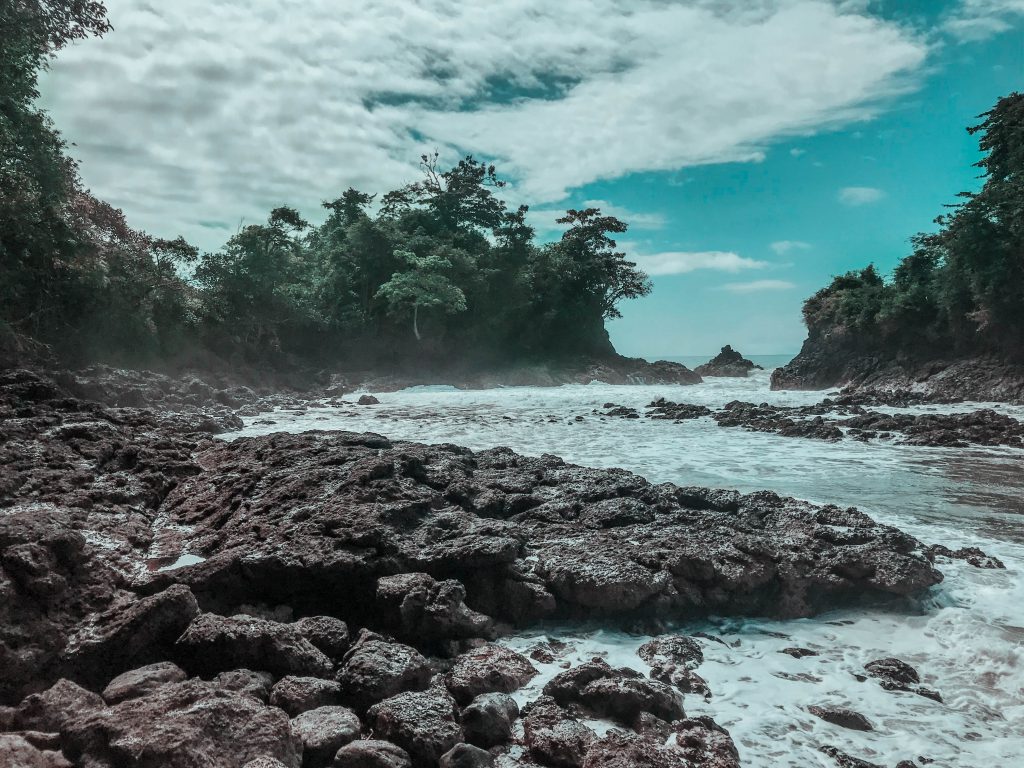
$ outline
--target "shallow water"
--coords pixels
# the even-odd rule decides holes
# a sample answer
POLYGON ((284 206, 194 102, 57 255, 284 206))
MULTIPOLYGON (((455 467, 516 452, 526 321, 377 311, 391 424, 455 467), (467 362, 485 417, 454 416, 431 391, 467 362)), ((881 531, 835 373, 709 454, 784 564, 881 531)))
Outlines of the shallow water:
MULTIPOLYGON (((945 449, 847 441, 832 443, 720 428, 709 417, 677 424, 662 420, 605 418, 593 412, 607 402, 641 408, 656 397, 717 407, 735 399, 789 405, 817 403, 826 393, 769 392, 767 370, 744 380, 712 379, 701 385, 617 387, 601 384, 463 391, 432 387, 379 395, 380 405, 324 407, 275 412, 248 419, 241 435, 314 429, 374 431, 395 439, 455 443, 477 449, 503 445, 525 454, 553 453, 579 465, 625 467, 654 481, 753 490, 765 488, 817 502, 857 506, 883 522, 899 526, 927 543, 978 546, 1006 562, 1006 571, 982 571, 961 563, 941 564, 946 581, 928 595, 918 615, 858 608, 800 621, 715 620, 679 627, 683 632, 706 631, 721 635, 731 644, 704 642, 706 662, 698 669, 715 695, 710 702, 687 695, 687 712, 710 715, 731 731, 746 766, 833 766, 816 748, 830 743, 858 757, 888 766, 923 754, 942 766, 985 768, 1024 765, 1024 454, 1012 449, 945 449), (858 682, 853 676, 866 661, 894 655, 918 667, 925 684, 941 692, 943 704, 909 693, 885 693, 875 681, 858 682), (866 714, 876 728, 863 734, 828 724, 806 713, 808 704, 844 705, 866 714), (777 651, 793 644, 814 649, 822 655, 796 659, 777 651)), ((548 633, 572 644, 569 660, 605 655, 611 663, 647 670, 634 651, 648 639, 600 629, 558 626, 507 640, 526 650, 548 633)), ((542 666, 542 674, 519 696, 526 701, 561 667, 542 666)), ((972 406, 921 406, 907 411, 972 410, 972 406)), ((1024 408, 988 404, 994 408, 1024 419, 1024 408)))

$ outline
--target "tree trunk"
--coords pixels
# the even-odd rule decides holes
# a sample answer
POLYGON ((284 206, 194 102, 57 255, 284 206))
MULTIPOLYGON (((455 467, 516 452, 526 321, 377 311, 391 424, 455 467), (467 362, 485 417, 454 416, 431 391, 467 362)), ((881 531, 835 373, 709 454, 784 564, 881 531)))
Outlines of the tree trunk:
POLYGON ((418 330, 418 303, 415 303, 414 306, 413 327, 414 331, 417 341, 421 340, 420 334, 418 330))

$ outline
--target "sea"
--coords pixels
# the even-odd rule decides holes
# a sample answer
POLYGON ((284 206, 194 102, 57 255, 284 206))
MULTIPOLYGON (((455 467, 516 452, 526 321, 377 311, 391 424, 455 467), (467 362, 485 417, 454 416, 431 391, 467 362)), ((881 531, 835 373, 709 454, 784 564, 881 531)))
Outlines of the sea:
MULTIPOLYGON (((915 608, 848 608, 801 620, 713 617, 677 625, 674 632, 715 634, 725 642, 703 641, 705 660, 697 672, 708 681, 713 697, 685 696, 688 715, 710 715, 733 735, 744 766, 770 768, 836 765, 818 749, 830 744, 853 756, 885 767, 924 756, 943 768, 1013 768, 1024 765, 1024 451, 1007 448, 938 448, 905 446, 892 441, 830 443, 720 427, 708 417, 677 424, 663 420, 607 418, 598 413, 606 402, 642 409, 655 398, 719 407, 732 400, 789 405, 815 404, 830 392, 770 391, 769 372, 789 356, 752 358, 765 368, 744 379, 712 379, 694 386, 615 386, 597 383, 546 388, 515 387, 468 391, 438 385, 380 394, 378 406, 328 405, 272 412, 247 419, 244 429, 225 438, 274 432, 328 429, 377 432, 395 440, 460 444, 476 450, 505 445, 526 455, 554 454, 581 466, 626 468, 652 481, 753 491, 767 489, 814 502, 853 506, 928 543, 978 547, 1004 561, 1006 570, 982 570, 959 561, 940 563, 945 581, 928 592, 915 608), (875 680, 858 680, 865 662, 892 655, 918 668, 924 685, 941 692, 941 703, 912 693, 885 692, 875 680), (828 724, 807 712, 810 705, 849 707, 867 716, 874 730, 859 732, 828 724), (819 655, 796 659, 779 651, 792 645, 811 649, 819 655)), ((569 644, 563 661, 577 663, 600 655, 611 664, 649 671, 635 651, 650 638, 596 625, 552 625, 538 627, 501 641, 524 652, 549 638, 569 644)), ((1024 407, 974 403, 883 409, 892 412, 952 412, 987 407, 1024 419, 1024 407)), ((536 665, 541 673, 515 696, 525 705, 563 668, 557 663, 536 665)), ((674 358, 693 367, 709 358, 674 358)))

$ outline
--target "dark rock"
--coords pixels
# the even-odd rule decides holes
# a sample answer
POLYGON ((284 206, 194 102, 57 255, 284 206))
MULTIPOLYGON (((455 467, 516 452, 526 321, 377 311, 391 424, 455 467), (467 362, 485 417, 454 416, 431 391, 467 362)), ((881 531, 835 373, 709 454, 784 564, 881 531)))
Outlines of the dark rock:
POLYGON ((314 616, 300 619, 294 623, 296 630, 314 646, 332 660, 340 660, 350 646, 351 642, 348 627, 344 621, 330 616, 314 616))
POLYGON ((752 369, 763 370, 761 367, 746 359, 738 352, 732 349, 730 345, 726 345, 721 349, 720 353, 708 362, 696 368, 695 372, 703 377, 731 377, 746 378, 752 369))
POLYGON ((1005 569, 1005 565, 997 557, 988 555, 976 547, 965 547, 954 551, 942 545, 931 545, 924 551, 931 557, 941 557, 962 560, 975 567, 985 569, 1005 569))
POLYGON ((125 672, 113 679, 102 692, 103 699, 110 705, 148 694, 164 684, 181 682, 186 679, 187 675, 181 668, 170 662, 158 662, 143 667, 125 672))
POLYGON ((868 762, 851 756, 843 752, 834 746, 828 745, 820 747, 820 751, 832 758, 840 768, 884 768, 877 764, 868 762))
POLYGON ((334 768, 412 768, 412 762, 407 752, 399 746, 386 741, 370 739, 353 742, 341 748, 337 753, 333 764, 334 768))
POLYGON ((239 766, 258 757, 274 757, 290 768, 300 768, 300 752, 292 735, 287 715, 279 709, 267 707, 251 697, 217 688, 212 684, 197 679, 162 686, 147 695, 71 720, 63 730, 65 755, 81 765, 132 768, 158 765, 164 768, 207 768, 211 766, 239 766))
POLYGON ((255 671, 246 669, 238 669, 219 673, 213 680, 214 685, 222 690, 237 692, 254 698, 264 703, 268 702, 274 682, 274 676, 268 672, 255 671))
POLYGON ((799 647, 788 647, 780 650, 779 652, 798 659, 813 656, 819 656, 818 652, 811 649, 799 647))
POLYGON ((291 720, 291 732, 302 741, 302 768, 322 768, 331 764, 335 755, 340 748, 359 737, 361 727, 360 720, 352 710, 339 706, 325 706, 302 712, 291 720))
POLYGON ((310 677, 287 676, 276 683, 271 690, 269 703, 284 710, 293 718, 306 711, 340 704, 342 700, 342 689, 340 684, 332 680, 310 677))
POLYGON ((454 665, 444 678, 445 685, 460 704, 467 704, 480 694, 496 692, 501 693, 510 693, 519 689, 537 674, 537 670, 526 657, 504 646, 489 644, 472 650, 458 657, 454 665))
POLYGON ((0 734, 0 765, 16 768, 53 768, 53 764, 49 762, 46 755, 26 740, 21 734, 0 734))
POLYGON ((809 713, 819 718, 835 725, 854 730, 865 731, 873 730, 871 723, 864 715, 844 707, 820 706, 812 705, 807 708, 809 713))
POLYGON ((540 763, 557 768, 579 768, 596 737, 595 732, 557 704, 551 696, 543 696, 530 704, 526 710, 523 723, 524 731, 524 742, 531 756, 540 763))
POLYGON ((380 617, 398 637, 422 643, 434 640, 493 636, 493 623, 489 617, 471 610, 465 604, 466 591, 464 586, 456 580, 437 581, 425 573, 406 573, 379 579, 377 585, 377 599, 380 606, 380 617))
POLYGON ((261 756, 249 761, 242 766, 242 768, 287 768, 285 764, 275 758, 261 756))
POLYGON ((665 419, 677 421, 689 420, 712 415, 711 409, 706 406, 672 402, 660 398, 648 404, 648 417, 655 419, 665 419))
POLYGON ((344 659, 344 664, 337 677, 342 686, 346 698, 357 710, 362 711, 374 704, 404 691, 426 689, 432 675, 428 661, 412 647, 390 641, 384 637, 363 629, 357 640, 344 659))
POLYGON ((333 663, 301 634, 295 626, 244 615, 229 617, 206 613, 197 617, 177 641, 177 654, 182 665, 194 674, 207 675, 243 667, 265 670, 277 675, 303 675, 327 678, 333 674, 333 663))
POLYGON ((21 730, 28 730, 50 732, 60 732, 68 720, 105 709, 107 705, 98 694, 89 691, 66 679, 61 679, 47 690, 27 697, 19 704, 15 718, 15 727, 21 730))
POLYGON ((662 682, 644 678, 639 672, 626 668, 614 668, 598 658, 557 675, 544 688, 544 694, 550 696, 559 704, 577 703, 599 716, 612 718, 626 725, 633 723, 641 712, 647 712, 668 722, 684 717, 681 694, 662 682))
POLYGON ((651 668, 650 677, 676 687, 684 693, 698 693, 709 698, 711 694, 705 681, 693 672, 703 661, 703 653, 699 644, 690 637, 676 635, 657 638, 645 644, 638 649, 638 654, 651 668))
POLYGON ((357 404, 362 406, 379 404, 380 401, 372 395, 363 394, 358 399, 357 404))
POLYGON ((591 745, 582 764, 582 768, 693 768, 694 764, 689 761, 681 750, 658 741, 622 731, 612 730, 591 745))
POLYGON ((728 731, 706 716, 683 719, 672 724, 672 729, 675 733, 675 742, 691 765, 695 768, 739 768, 741 764, 738 751, 728 731))
POLYGON ((512 696, 502 693, 485 693, 476 697, 462 710, 461 721, 466 742, 485 749, 507 743, 512 737, 514 723, 519 716, 519 708, 512 696))
POLYGON ((425 691, 411 691, 398 694, 375 705, 367 711, 367 720, 375 734, 397 744, 408 752, 414 766, 418 768, 431 768, 436 765, 442 755, 464 740, 454 699, 442 688, 435 687, 425 691))
POLYGON ((936 691, 919 684, 920 678, 917 670, 907 663, 895 658, 885 658, 866 663, 864 668, 870 676, 878 679, 880 684, 885 690, 911 692, 941 702, 941 695, 936 691))
POLYGON ((485 750, 469 744, 463 743, 457 745, 440 757, 439 768, 492 768, 495 764, 493 756, 485 750))

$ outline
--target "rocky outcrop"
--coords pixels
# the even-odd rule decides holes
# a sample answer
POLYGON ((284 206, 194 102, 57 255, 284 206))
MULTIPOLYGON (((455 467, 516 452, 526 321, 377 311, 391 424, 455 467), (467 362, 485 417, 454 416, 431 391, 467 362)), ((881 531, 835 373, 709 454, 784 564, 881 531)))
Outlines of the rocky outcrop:
POLYGON ((732 349, 731 345, 726 345, 721 350, 719 354, 704 364, 697 367, 694 372, 703 377, 720 377, 745 378, 754 370, 763 370, 762 367, 745 358, 738 352, 732 349))

